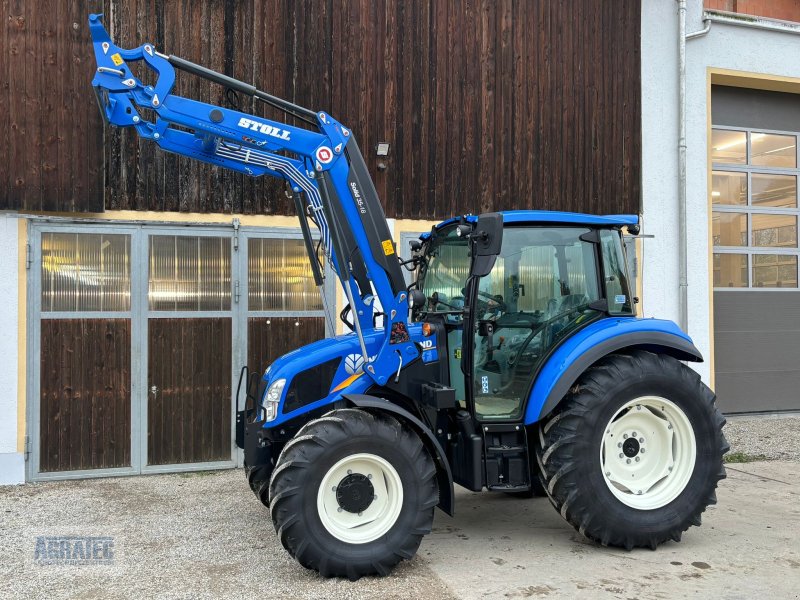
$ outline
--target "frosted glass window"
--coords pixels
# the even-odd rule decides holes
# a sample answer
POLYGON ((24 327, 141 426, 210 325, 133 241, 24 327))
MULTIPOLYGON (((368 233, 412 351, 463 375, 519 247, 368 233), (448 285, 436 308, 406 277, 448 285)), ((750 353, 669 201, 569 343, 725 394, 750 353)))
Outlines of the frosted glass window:
POLYGON ((756 131, 714 129, 712 133, 711 150, 714 169, 711 173, 711 201, 713 209, 713 246, 721 251, 713 254, 714 288, 779 288, 798 289, 798 267, 800 252, 798 233, 799 219, 797 140, 797 134, 775 134, 756 131))
POLYGON ((323 309, 319 291, 314 282, 303 241, 298 239, 271 239, 251 238, 248 242, 248 298, 250 311, 317 311, 323 309))
POLYGON ((713 242, 715 246, 747 246, 747 213, 719 212, 713 212, 713 242))
POLYGON ((714 286, 718 288, 725 288, 748 287, 748 262, 746 254, 726 254, 714 253, 713 258, 714 280, 714 286))
POLYGON ((752 205, 760 207, 797 208, 797 178, 793 175, 780 175, 762 174, 752 173, 752 205))
POLYGON ((796 168, 796 140, 795 136, 758 133, 751 133, 751 165, 764 166, 776 168, 796 168))
POLYGON ((777 247, 797 247, 797 218, 793 215, 761 214, 755 213, 752 217, 752 245, 760 247, 768 246, 777 247))
POLYGON ((231 306, 231 240, 225 237, 187 236, 150 236, 148 297, 150 310, 159 311, 228 311, 231 306))
POLYGON ((43 233, 41 240, 42 270, 42 289, 41 308, 43 312, 65 311, 69 312, 86 311, 105 311, 114 312, 130 310, 131 285, 130 266, 130 236, 117 234, 54 233, 43 233))
POLYGON ((746 140, 746 133, 743 131, 715 130, 712 130, 712 139, 711 143, 712 153, 712 161, 715 163, 738 164, 745 164, 747 147, 746 140))
POLYGON ((753 287, 772 287, 779 288, 783 287, 796 288, 798 284, 797 277, 797 256, 789 255, 767 254, 754 254, 752 257, 753 263, 752 267, 753 287))
POLYGON ((712 175, 712 203, 724 205, 747 205, 747 177, 746 173, 714 171, 712 175))

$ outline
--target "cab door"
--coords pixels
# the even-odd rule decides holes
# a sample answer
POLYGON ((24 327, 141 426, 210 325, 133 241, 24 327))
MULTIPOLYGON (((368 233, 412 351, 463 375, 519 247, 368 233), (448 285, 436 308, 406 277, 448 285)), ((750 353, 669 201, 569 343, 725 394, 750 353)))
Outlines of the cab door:
POLYGON ((602 315, 597 244, 583 239, 591 230, 584 227, 509 227, 504 230, 502 246, 491 271, 482 277, 472 277, 468 285, 469 323, 465 323, 462 347, 471 349, 465 359, 468 403, 475 418, 481 422, 513 422, 521 420, 537 369, 552 349, 573 332, 602 315))

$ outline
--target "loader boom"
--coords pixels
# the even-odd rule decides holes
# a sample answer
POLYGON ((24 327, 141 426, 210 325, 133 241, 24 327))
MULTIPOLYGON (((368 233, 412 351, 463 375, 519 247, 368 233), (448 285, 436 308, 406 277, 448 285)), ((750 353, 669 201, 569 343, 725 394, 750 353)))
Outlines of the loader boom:
POLYGON ((88 18, 98 68, 92 82, 102 115, 112 126, 133 128, 140 137, 158 144, 163 150, 252 176, 270 176, 285 180, 292 192, 317 286, 322 284, 322 272, 312 240, 308 219, 317 227, 325 256, 340 281, 353 313, 353 323, 365 358, 367 375, 381 386, 420 354, 408 334, 408 294, 391 234, 370 175, 352 132, 323 111, 313 111, 258 90, 253 86, 185 60, 157 52, 150 42, 128 51, 115 45, 102 24, 102 15, 93 14, 88 18), (174 95, 175 67, 262 101, 309 125, 309 129, 174 95), (363 331, 373 328, 377 312, 384 313, 384 335, 377 346, 368 347, 363 331), (154 85, 143 85, 127 64, 140 61, 158 75, 154 85), (141 110, 153 111, 155 122, 148 121, 141 110))

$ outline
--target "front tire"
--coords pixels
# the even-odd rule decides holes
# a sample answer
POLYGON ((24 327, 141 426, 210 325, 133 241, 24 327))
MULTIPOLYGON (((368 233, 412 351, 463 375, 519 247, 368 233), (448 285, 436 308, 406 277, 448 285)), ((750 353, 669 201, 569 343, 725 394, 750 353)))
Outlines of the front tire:
POLYGON ((272 465, 263 465, 249 466, 245 463, 244 467, 249 486, 251 490, 264 506, 269 507, 269 491, 270 477, 272 465))
POLYGON ((701 524, 701 514, 708 505, 716 503, 715 488, 726 473, 721 459, 729 447, 721 431, 726 421, 715 408, 715 396, 701 381, 699 375, 672 357, 636 350, 630 354, 608 356, 586 371, 550 417, 540 425, 537 443, 537 457, 550 499, 561 515, 583 535, 602 544, 627 548, 648 547, 653 549, 668 539, 679 541, 683 532, 691 526, 701 524))
POLYGON ((327 577, 346 577, 354 581, 364 575, 387 575, 400 560, 413 557, 424 535, 430 532, 439 496, 434 462, 415 432, 392 416, 355 409, 334 410, 321 418, 307 423, 283 449, 272 477, 269 490, 271 516, 277 533, 284 547, 300 564, 327 577))

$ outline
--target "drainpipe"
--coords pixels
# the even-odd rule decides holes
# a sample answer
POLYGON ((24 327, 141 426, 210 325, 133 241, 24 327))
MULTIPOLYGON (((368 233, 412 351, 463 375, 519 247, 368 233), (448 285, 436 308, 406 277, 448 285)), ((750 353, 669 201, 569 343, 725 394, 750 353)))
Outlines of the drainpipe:
POLYGON ((679 205, 679 325, 688 334, 688 274, 687 199, 687 155, 686 132, 686 41, 701 37, 709 32, 711 25, 711 20, 705 16, 703 20, 705 27, 701 30, 686 35, 686 24, 687 0, 677 0, 679 17, 679 137, 678 145, 679 175, 678 201, 679 205))
POLYGON ((679 139, 678 143, 679 175, 678 201, 679 205, 679 325, 688 334, 688 261, 687 234, 686 230, 687 222, 686 190, 687 174, 686 154, 687 149, 686 142, 686 23, 687 0, 678 0, 679 32, 679 116, 679 139))

